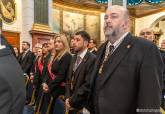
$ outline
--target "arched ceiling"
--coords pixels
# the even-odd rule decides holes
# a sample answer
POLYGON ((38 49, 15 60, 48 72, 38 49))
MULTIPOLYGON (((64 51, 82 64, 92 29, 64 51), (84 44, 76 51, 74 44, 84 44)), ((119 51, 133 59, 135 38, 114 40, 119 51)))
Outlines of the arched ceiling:
MULTIPOLYGON (((146 3, 142 3, 141 5, 133 6, 128 6, 128 8, 130 12, 131 16, 139 18, 138 17, 148 16, 146 15, 148 15, 159 12, 164 11, 165 11, 165 2, 157 5, 153 5, 146 3)), ((100 4, 98 3, 94 0, 53 0, 54 3, 57 3, 67 5, 72 7, 76 7, 84 9, 93 10, 98 11, 105 12, 105 10, 107 6, 107 4, 100 4)))

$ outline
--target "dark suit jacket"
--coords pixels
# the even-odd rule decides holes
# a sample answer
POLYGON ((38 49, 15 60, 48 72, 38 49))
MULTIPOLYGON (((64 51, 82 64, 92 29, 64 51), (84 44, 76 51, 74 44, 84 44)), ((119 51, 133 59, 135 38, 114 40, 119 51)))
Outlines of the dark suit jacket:
POLYGON ((52 81, 51 81, 49 85, 50 91, 52 94, 52 95, 56 97, 57 96, 61 93, 65 94, 64 93, 64 91, 59 91, 61 87, 62 88, 65 90, 65 85, 61 85, 61 84, 66 82, 66 79, 68 71, 72 56, 67 52, 60 58, 62 59, 57 59, 53 62, 51 70, 54 75, 55 75, 55 79, 52 81))
MULTIPOLYGON (((165 51, 161 50, 160 51, 163 62, 163 63, 165 67, 165 51)), ((165 70, 164 68, 163 77, 163 92, 165 92, 165 70)))
POLYGON ((128 34, 123 41, 119 46, 108 59, 108 61, 105 65, 102 75, 102 80, 96 85, 96 79, 98 75, 98 71, 100 64, 100 60, 103 59, 107 42, 102 45, 98 51, 97 55, 98 54, 96 62, 93 73, 92 72, 91 87, 92 91, 91 92, 91 96, 89 100, 96 98, 98 101, 92 101, 96 103, 92 107, 94 110, 94 106, 100 114, 137 114, 138 109, 151 109, 152 112, 144 112, 147 110, 138 110, 140 111, 145 111, 139 114, 156 114, 152 109, 159 109, 161 101, 161 90, 162 82, 163 66, 161 58, 159 51, 155 45, 150 42, 146 41, 145 39, 139 38, 134 37, 128 34), (96 86, 100 88, 96 91, 96 86), (96 95, 98 96, 97 99, 96 95))
POLYGON ((23 108, 24 108, 25 98, 25 85, 24 80, 23 73, 19 64, 14 56, 13 54, 12 56, 10 49, 8 48, 4 48, 6 49, 0 49, 0 114, 22 114, 23 108))
POLYGON ((94 50, 90 52, 93 53, 95 56, 97 54, 97 50, 94 50))
POLYGON ((33 64, 34 57, 35 57, 33 53, 30 51, 28 51, 22 60, 23 53, 21 53, 18 60, 21 66, 23 71, 24 71, 24 73, 30 74, 31 69, 33 64))
POLYGON ((86 100, 89 94, 89 83, 87 83, 90 79, 90 75, 93 69, 93 67, 95 60, 95 55, 88 51, 87 52, 82 61, 78 67, 75 72, 73 72, 73 68, 76 60, 76 56, 73 57, 70 67, 68 75, 66 90, 66 98, 70 98, 70 102, 72 107, 77 108, 83 108, 81 107, 85 106, 86 100), (74 75, 73 90, 71 90, 71 80, 74 75))

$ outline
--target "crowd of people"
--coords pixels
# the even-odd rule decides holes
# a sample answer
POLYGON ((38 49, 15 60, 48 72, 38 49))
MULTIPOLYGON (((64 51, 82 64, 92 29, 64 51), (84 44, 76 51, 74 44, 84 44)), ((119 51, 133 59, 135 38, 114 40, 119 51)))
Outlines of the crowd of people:
MULTIPOLYGON (((22 68, 24 75, 26 78, 26 104, 35 107, 33 111, 37 114, 51 114, 59 112, 59 114, 62 114, 67 111, 64 107, 64 104, 61 104, 61 110, 55 108, 56 102, 57 101, 66 99, 67 106, 70 107, 69 102, 73 102, 75 106, 79 104, 79 99, 75 98, 71 101, 70 97, 81 94, 83 93, 76 93, 73 91, 81 91, 81 89, 85 92, 83 87, 84 82, 89 79, 90 76, 88 76, 92 71, 93 66, 95 58, 96 51, 97 49, 95 40, 90 38, 89 34, 85 31, 78 31, 74 36, 69 43, 67 37, 63 34, 58 34, 56 35, 46 43, 42 44, 37 43, 32 52, 30 49, 30 43, 26 41, 22 41, 22 53, 19 53, 18 48, 14 47, 15 55, 22 68)), ((72 112, 75 113, 77 112, 72 112)))
POLYGON ((164 87, 165 79, 164 81, 165 48, 165 41, 163 39, 160 50, 154 43, 154 35, 152 30, 147 28, 141 30, 138 38, 130 34, 130 17, 127 9, 121 6, 114 5, 108 8, 105 14, 104 21, 104 30, 106 41, 98 47, 95 39, 91 39, 87 31, 77 31, 70 40, 63 34, 57 34, 46 43, 36 45, 32 51, 30 51, 30 43, 26 41, 22 41, 22 52, 21 54, 18 48, 14 47, 15 55, 16 58, 20 64, 24 73, 26 88, 26 99, 25 106, 31 106, 33 111, 32 114, 107 114, 160 114, 160 107, 164 107, 163 98, 165 88, 164 87))

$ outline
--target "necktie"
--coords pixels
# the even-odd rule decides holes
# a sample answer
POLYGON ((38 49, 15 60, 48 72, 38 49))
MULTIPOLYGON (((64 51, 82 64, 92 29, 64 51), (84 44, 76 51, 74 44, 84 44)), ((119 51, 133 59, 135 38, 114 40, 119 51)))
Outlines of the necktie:
MULTIPOLYGON (((81 61, 81 57, 79 56, 77 56, 76 61, 73 68, 73 72, 75 72, 79 65, 81 61)), ((71 80, 71 90, 73 90, 75 82, 75 75, 72 75, 71 80)))
POLYGON ((81 57, 79 56, 77 56, 76 61, 74 67, 73 71, 74 70, 75 71, 79 65, 81 61, 81 57))
POLYGON ((102 71, 105 63, 108 59, 111 54, 112 54, 114 50, 114 46, 112 45, 108 46, 106 48, 104 59, 99 69, 99 74, 102 74, 102 71))
POLYGON ((22 60, 23 60, 26 54, 26 51, 24 51, 22 55, 21 61, 22 60))

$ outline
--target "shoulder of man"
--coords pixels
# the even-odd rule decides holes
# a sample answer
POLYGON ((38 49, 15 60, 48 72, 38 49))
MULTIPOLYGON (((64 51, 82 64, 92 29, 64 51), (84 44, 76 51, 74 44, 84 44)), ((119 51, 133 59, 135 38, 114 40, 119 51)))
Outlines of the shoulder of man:
POLYGON ((140 37, 132 36, 132 39, 135 40, 135 45, 137 45, 137 46, 142 48, 143 49, 150 48, 151 46, 156 47, 157 47, 158 50, 158 47, 152 42, 140 37))
POLYGON ((96 57, 96 55, 89 51, 87 51, 87 55, 88 54, 90 58, 95 59, 96 57))
POLYGON ((12 52, 9 47, 5 47, 2 49, 0 49, 0 57, 8 55, 11 55, 12 53, 12 52))

